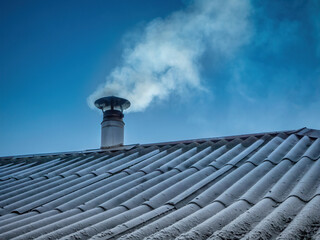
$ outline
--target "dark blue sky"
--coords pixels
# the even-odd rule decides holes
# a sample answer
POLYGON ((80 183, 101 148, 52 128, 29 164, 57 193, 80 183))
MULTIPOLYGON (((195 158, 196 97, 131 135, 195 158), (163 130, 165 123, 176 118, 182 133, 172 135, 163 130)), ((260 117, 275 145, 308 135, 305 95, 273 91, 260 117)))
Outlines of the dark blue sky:
MULTIPOLYGON (((123 65, 124 49, 133 48, 142 41, 139 36, 144 36, 148 30, 149 22, 156 18, 165 26, 172 24, 172 13, 179 11, 189 17, 194 7, 193 1, 120 0, 100 1, 23 1, 9 0, 0 2, 0 156, 5 155, 91 149, 100 147, 100 129, 101 115, 88 107, 87 98, 102 84, 113 69, 123 65)), ((305 126, 320 129, 320 17, 320 5, 318 1, 248 1, 242 11, 247 11, 245 17, 240 16, 246 25, 242 30, 240 23, 231 18, 224 30, 221 19, 213 17, 209 19, 220 24, 222 30, 215 31, 213 35, 203 37, 201 44, 205 50, 198 54, 196 64, 203 90, 193 89, 182 92, 172 91, 163 99, 155 98, 144 111, 128 113, 125 117, 125 140, 126 144, 156 142, 301 128, 305 126), (235 36, 224 45, 220 41, 227 34, 235 36)), ((198 37, 191 27, 187 32, 193 42, 198 37)), ((229 6, 221 6, 221 12, 226 11, 236 11, 229 6)))

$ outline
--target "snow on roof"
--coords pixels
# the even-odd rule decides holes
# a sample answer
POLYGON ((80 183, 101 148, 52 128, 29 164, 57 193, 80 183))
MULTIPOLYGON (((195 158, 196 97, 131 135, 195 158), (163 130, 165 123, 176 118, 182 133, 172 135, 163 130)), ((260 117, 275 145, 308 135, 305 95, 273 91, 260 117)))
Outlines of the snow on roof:
POLYGON ((78 152, 6 157, 0 159, 0 239, 144 239, 254 239, 259 238, 264 239, 277 238, 288 239, 320 237, 320 131, 304 128, 299 130, 176 142, 127 146, 115 149, 82 151, 78 152))

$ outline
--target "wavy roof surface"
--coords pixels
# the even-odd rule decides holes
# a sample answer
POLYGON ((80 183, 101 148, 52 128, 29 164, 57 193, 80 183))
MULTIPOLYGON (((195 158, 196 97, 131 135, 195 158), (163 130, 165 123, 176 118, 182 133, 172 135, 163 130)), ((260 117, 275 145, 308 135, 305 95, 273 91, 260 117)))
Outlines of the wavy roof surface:
POLYGON ((114 149, 11 157, 0 158, 0 239, 166 239, 290 239, 320 237, 320 131, 306 128, 300 130, 246 135, 166 143, 126 146, 114 149))

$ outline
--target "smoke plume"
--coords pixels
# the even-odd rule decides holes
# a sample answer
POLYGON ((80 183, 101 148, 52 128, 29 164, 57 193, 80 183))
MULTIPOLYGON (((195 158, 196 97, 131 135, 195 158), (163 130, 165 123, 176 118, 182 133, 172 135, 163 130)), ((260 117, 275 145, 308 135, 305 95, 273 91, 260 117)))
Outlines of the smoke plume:
POLYGON ((226 1, 214 0, 198 0, 188 6, 183 10, 175 12, 164 19, 156 19, 147 24, 139 40, 128 49, 124 49, 122 64, 111 71, 107 77, 105 84, 98 88, 88 99, 89 106, 93 106, 94 101, 100 97, 114 95, 128 99, 131 103, 130 111, 143 111, 154 101, 160 101, 172 94, 183 95, 194 89, 201 91, 206 90, 200 76, 201 58, 204 53, 216 54, 225 59, 232 57, 238 49, 250 40, 250 23, 249 19, 251 9, 249 0, 230 0, 226 1))

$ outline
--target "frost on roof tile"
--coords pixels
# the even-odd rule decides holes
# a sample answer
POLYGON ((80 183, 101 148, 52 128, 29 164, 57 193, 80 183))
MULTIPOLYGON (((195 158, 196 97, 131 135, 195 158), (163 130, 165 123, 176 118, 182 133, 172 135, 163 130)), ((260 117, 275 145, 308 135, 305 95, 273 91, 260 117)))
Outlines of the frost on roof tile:
POLYGON ((206 239, 273 238, 291 239, 295 236, 302 238, 316 238, 320 236, 320 216, 319 212, 320 194, 320 131, 305 128, 297 131, 277 132, 175 142, 125 146, 115 149, 38 155, 20 156, 0 158, 0 239, 143 239, 206 239))

